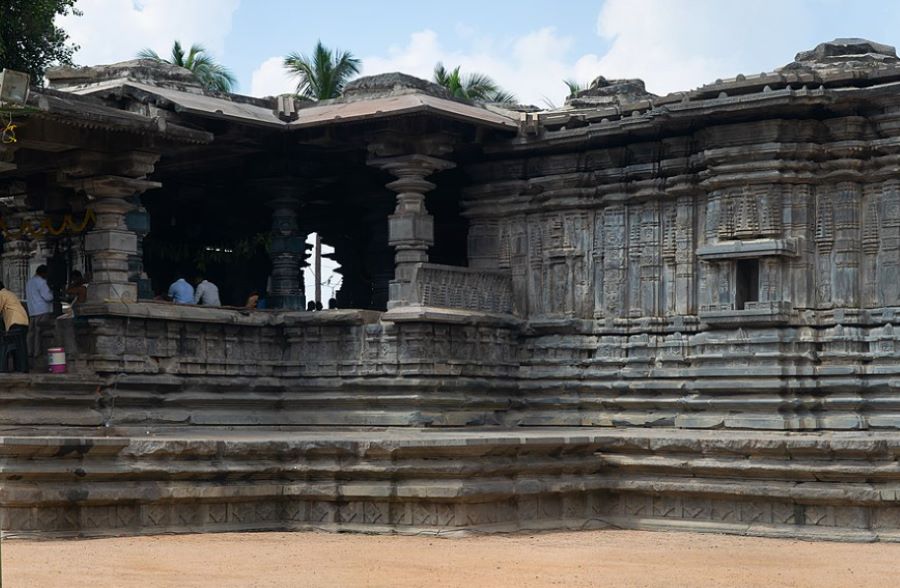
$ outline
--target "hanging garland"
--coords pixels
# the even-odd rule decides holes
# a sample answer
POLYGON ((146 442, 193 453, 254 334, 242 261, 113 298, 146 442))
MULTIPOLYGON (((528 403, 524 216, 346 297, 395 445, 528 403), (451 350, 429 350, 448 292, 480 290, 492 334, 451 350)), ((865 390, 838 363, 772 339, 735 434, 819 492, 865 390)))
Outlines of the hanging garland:
POLYGON ((5 240, 19 240, 25 238, 36 238, 48 235, 53 236, 58 236, 64 233, 77 234, 82 233, 96 218, 92 209, 88 209, 80 221, 76 221, 71 214, 66 214, 58 227, 54 227, 50 217, 45 217, 36 225, 24 218, 17 229, 9 227, 4 218, 0 217, 0 230, 5 240))

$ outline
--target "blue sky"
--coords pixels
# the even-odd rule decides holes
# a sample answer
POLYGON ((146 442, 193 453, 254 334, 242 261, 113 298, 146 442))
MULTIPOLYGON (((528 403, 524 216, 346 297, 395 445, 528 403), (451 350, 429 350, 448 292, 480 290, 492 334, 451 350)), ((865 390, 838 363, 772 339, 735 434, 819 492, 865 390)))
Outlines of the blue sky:
POLYGON ((892 0, 754 0, 549 0, 418 2, 403 0, 321 2, 278 0, 78 0, 84 16, 65 18, 63 24, 82 48, 75 59, 83 65, 130 59, 142 46, 166 53, 173 39, 203 44, 238 75, 241 93, 267 95, 290 90, 291 84, 280 67, 280 57, 291 51, 308 52, 319 38, 330 46, 348 49, 363 60, 364 73, 399 70, 426 78, 437 60, 490 74, 526 102, 540 104, 545 97, 560 104, 566 91, 560 80, 572 77, 586 83, 595 76, 644 78, 650 91, 661 93, 692 88, 718 78, 773 69, 790 61, 795 53, 839 36, 860 36, 894 45, 900 40, 900 2, 892 0))

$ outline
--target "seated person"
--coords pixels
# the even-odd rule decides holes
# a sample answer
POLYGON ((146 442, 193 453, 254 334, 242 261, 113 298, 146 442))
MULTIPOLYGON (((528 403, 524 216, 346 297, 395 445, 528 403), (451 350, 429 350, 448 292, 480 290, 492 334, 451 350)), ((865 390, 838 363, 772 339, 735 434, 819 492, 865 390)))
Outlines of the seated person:
POLYGON ((170 285, 168 292, 168 298, 176 304, 194 304, 194 288, 183 278, 179 278, 170 285))
POLYGON ((252 291, 248 297, 245 303, 245 308, 252 309, 257 308, 260 296, 257 291, 252 291))
POLYGON ((202 275, 198 275, 194 280, 196 287, 193 298, 193 303, 198 305, 213 306, 221 306, 219 295, 219 291, 216 285, 208 280, 202 275))
POLYGON ((81 304, 86 301, 87 293, 87 283, 82 273, 76 270, 72 270, 70 278, 70 283, 66 290, 66 294, 70 297, 70 300, 73 305, 77 304, 81 304))

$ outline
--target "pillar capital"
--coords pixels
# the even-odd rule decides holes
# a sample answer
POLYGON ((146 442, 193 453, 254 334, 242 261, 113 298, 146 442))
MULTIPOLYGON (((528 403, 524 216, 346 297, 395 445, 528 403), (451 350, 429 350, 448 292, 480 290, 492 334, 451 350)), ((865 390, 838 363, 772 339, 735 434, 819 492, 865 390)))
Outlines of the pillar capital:
POLYGON ((160 154, 146 151, 127 151, 112 153, 84 150, 79 150, 66 155, 59 165, 60 181, 64 181, 68 178, 82 178, 108 175, 121 176, 131 178, 145 178, 154 171, 155 165, 160 158, 160 154))
POLYGON ((162 184, 158 182, 117 175, 99 175, 89 177, 61 180, 60 185, 84 192, 95 198, 128 198, 152 189, 159 188, 162 184))
MULTIPOLYGON (((368 160, 368 165, 382 169, 395 176, 398 180, 424 178, 436 172, 453 168, 457 164, 453 162, 428 155, 416 154, 388 157, 373 157, 368 160)), ((434 188, 433 184, 429 183, 430 187, 426 191, 434 188)))

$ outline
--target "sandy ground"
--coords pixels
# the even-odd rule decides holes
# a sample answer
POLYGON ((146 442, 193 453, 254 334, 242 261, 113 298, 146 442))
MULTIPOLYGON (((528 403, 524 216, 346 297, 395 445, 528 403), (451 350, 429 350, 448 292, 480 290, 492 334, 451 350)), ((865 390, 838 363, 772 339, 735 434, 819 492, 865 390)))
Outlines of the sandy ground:
POLYGON ((589 532, 449 538, 292 533, 217 534, 60 541, 4 541, 2 549, 4 586, 8 588, 31 587, 101 588, 162 587, 459 587, 524 588, 556 586, 612 587, 817 587, 896 587, 900 581, 900 544, 848 544, 735 537, 705 534, 599 531, 589 532))

